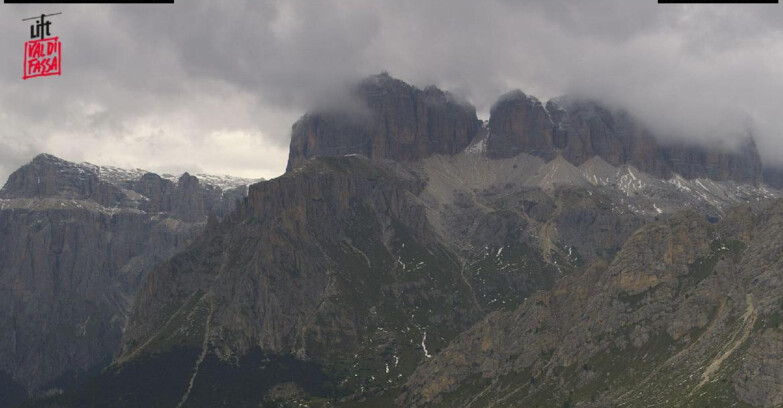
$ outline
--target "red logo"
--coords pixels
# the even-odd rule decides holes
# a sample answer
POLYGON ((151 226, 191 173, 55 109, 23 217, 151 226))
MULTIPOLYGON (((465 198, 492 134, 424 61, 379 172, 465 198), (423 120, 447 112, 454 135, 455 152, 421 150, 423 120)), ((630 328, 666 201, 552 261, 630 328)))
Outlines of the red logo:
POLYGON ((25 49, 23 75, 24 80, 30 78, 42 76, 61 75, 62 55, 61 57, 62 46, 58 37, 51 37, 51 21, 47 21, 47 17, 59 15, 63 13, 56 13, 52 14, 41 14, 40 17, 32 17, 24 19, 21 21, 36 20, 34 24, 30 26, 30 36, 31 40, 25 43, 25 49))
POLYGON ((29 41, 25 43, 24 72, 23 79, 25 79, 42 76, 61 75, 61 55, 62 47, 58 37, 53 37, 44 39, 29 41))

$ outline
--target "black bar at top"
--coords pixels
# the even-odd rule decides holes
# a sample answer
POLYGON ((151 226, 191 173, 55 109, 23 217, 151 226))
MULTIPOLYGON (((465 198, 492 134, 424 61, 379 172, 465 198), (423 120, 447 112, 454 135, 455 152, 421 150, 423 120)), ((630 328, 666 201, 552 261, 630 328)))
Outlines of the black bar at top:
POLYGON ((778 4, 779 0, 658 0, 658 4, 778 4))
POLYGON ((4 0, 4 4, 174 4, 174 0, 4 0))

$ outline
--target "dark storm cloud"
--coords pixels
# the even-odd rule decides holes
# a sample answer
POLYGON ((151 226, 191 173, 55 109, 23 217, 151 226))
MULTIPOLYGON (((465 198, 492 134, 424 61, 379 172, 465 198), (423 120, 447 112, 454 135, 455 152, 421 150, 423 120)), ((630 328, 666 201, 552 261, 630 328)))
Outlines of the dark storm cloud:
POLYGON ((0 15, 0 116, 3 126, 0 142, 0 178, 41 150, 71 159, 165 171, 203 171, 270 177, 283 171, 291 123, 309 107, 345 103, 340 90, 354 80, 384 70, 419 87, 435 83, 473 102, 484 116, 499 95, 515 87, 544 99, 567 93, 581 94, 626 108, 668 136, 709 140, 741 134, 752 119, 766 161, 783 161, 780 137, 783 127, 779 96, 783 91, 783 13, 778 5, 684 6, 655 4, 654 0, 528 1, 290 1, 233 1, 181 0, 174 5, 28 6, 3 5, 0 15), (21 55, 28 28, 20 19, 43 12, 63 11, 63 15, 53 18, 55 32, 63 39, 64 76, 21 81, 21 55))

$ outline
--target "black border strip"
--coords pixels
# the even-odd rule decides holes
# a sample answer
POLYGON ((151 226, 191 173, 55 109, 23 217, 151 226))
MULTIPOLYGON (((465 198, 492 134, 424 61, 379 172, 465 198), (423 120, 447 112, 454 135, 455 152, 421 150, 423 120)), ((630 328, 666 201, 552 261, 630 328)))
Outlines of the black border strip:
POLYGON ((780 0, 658 0, 658 4, 778 4, 780 0))
POLYGON ((4 4, 174 4, 174 0, 4 0, 4 4))

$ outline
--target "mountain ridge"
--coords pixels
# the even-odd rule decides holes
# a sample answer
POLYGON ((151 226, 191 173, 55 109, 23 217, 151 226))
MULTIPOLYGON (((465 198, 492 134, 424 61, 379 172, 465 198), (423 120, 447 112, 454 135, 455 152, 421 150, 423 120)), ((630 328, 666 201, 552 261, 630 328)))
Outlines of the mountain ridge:
MULTIPOLYGON (((13 173, 0 192, 0 316, 0 347, 7 351, 0 354, 0 372, 8 375, 17 386, 32 396, 79 381, 89 373, 104 366, 117 350, 139 286, 151 268, 188 245, 204 228, 209 217, 224 218, 246 194, 247 186, 238 186, 224 191, 213 185, 201 184, 192 176, 185 174, 175 184, 152 173, 131 172, 113 168, 108 172, 101 172, 102 167, 69 162, 48 154, 41 154, 13 173)), ((13 401, 2 401, 2 406, 13 401)))
MULTIPOLYGON (((730 180, 757 185, 765 180, 765 171, 752 135, 742 135, 743 142, 736 148, 665 141, 625 111, 607 108, 595 100, 570 97, 555 98, 545 103, 519 90, 511 91, 501 96, 492 107, 487 125, 481 125, 475 115, 475 108, 465 101, 459 101, 432 86, 422 91, 384 73, 366 79, 354 88, 357 98, 368 111, 360 114, 307 113, 293 127, 288 166, 289 171, 310 157, 361 154, 371 158, 404 161, 422 159, 435 154, 452 155, 464 149, 483 132, 487 133, 486 151, 489 158, 508 158, 524 152, 550 160, 560 154, 576 166, 597 155, 616 167, 627 163, 660 178, 669 178, 676 173, 687 179, 708 178, 718 181, 730 180), (437 104, 426 104, 427 94, 441 95, 437 104), (440 107, 443 113, 432 113, 433 106, 440 107), (436 118, 434 126, 422 117, 436 118)), ((779 185, 773 166, 766 174, 770 184, 779 185)))

